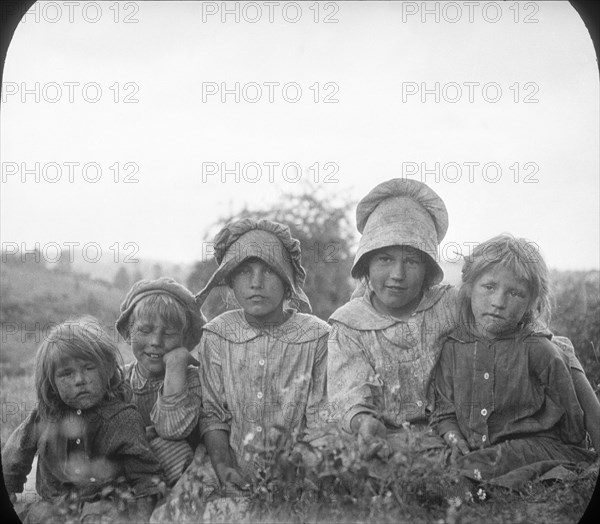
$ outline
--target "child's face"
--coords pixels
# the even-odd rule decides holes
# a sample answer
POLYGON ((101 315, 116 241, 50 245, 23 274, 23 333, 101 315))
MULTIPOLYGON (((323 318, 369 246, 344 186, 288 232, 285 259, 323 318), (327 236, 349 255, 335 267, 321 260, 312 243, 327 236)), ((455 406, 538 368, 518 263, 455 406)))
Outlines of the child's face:
POLYGON ((91 361, 87 361, 67 358, 60 361, 54 372, 54 381, 60 397, 63 402, 69 406, 76 409, 88 409, 99 403, 105 397, 107 386, 103 381, 99 366, 95 363, 91 361))
POLYGON ((134 321, 130 329, 130 341, 133 353, 140 367, 142 374, 149 378, 157 378, 164 377, 165 373, 165 364, 163 360, 164 355, 176 348, 183 346, 183 330, 168 324, 156 315, 142 315, 134 321))
POLYGON ((373 301, 376 307, 381 311, 393 316, 400 316, 415 309, 420 299, 426 272, 426 265, 422 254, 417 250, 408 246, 390 246, 380 250, 372 256, 369 262, 369 284, 374 293, 373 301))
POLYGON ((242 262, 236 269, 231 279, 231 286, 238 302, 248 316, 259 323, 280 323, 283 317, 283 304, 285 292, 285 286, 281 279, 271 267, 260 259, 253 258, 242 262))
POLYGON ((531 298, 528 288, 525 282, 517 277, 510 269, 496 265, 476 279, 473 285, 471 296, 471 307, 477 329, 482 336, 489 338, 514 331, 528 309, 531 298))

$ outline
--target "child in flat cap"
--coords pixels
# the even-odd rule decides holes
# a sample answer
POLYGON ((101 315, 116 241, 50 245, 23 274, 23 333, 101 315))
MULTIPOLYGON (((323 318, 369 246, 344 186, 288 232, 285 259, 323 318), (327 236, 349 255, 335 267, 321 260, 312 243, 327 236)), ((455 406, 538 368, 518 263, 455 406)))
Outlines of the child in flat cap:
POLYGON ((326 395, 326 370, 328 325, 316 317, 287 306, 295 303, 299 309, 310 312, 310 303, 302 289, 306 273, 301 265, 300 242, 292 237, 288 227, 268 220, 243 219, 230 224, 220 231, 215 238, 215 257, 219 267, 198 297, 201 302, 215 286, 229 286, 241 308, 226 312, 206 324, 199 348, 201 367, 202 400, 204 415, 200 422, 201 432, 215 472, 222 485, 243 487, 254 474, 254 456, 244 447, 249 444, 259 449, 281 436, 274 427, 279 426, 293 432, 309 432, 316 421, 319 407, 326 395))
POLYGON ((201 409, 201 392, 197 362, 189 353, 199 341, 204 319, 191 292, 173 279, 163 277, 155 280, 141 280, 134 284, 121 305, 121 312, 116 324, 117 330, 129 343, 136 360, 126 367, 126 378, 133 391, 133 401, 142 415, 150 444, 165 471, 168 485, 173 485, 193 459, 193 449, 199 440, 197 427, 201 409))
MULTIPOLYGON (((434 405, 430 379, 444 339, 458 325, 457 290, 451 286, 440 284, 444 274, 436 260, 438 247, 448 229, 448 215, 442 199, 425 184, 413 180, 393 179, 377 185, 357 206, 357 228, 362 234, 351 274, 364 285, 353 299, 333 313, 330 319, 332 326, 328 347, 328 399, 336 409, 341 427, 347 431, 357 433, 364 438, 383 437, 392 445, 402 445, 407 435, 401 428, 406 422, 422 433, 423 448, 435 449, 445 444, 428 426, 428 416, 434 405)), ((573 374, 582 369, 568 340, 566 342, 554 339, 567 354, 573 374)), ((587 398, 592 387, 580 387, 577 394, 587 398)))

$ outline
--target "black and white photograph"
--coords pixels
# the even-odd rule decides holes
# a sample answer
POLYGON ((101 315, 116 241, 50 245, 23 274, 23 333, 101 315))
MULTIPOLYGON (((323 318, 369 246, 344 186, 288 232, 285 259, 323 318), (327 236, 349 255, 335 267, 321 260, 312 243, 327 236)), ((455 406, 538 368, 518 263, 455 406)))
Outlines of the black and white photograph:
POLYGON ((591 522, 600 465, 600 94, 598 59, 598 12, 593 3, 574 1, 86 1, 9 0, 0 4, 2 52, 0 120, 0 432, 4 522, 45 523, 436 524, 520 523, 553 524, 591 522))

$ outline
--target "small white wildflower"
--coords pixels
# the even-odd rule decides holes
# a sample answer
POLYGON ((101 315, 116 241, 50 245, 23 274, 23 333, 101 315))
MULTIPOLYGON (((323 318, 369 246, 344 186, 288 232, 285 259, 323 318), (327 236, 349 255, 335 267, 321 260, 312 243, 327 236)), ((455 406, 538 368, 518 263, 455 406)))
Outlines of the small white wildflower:
POLYGON ((481 481, 482 479, 481 473, 479 469, 475 468, 474 471, 474 476, 476 480, 481 481))
POLYGON ((248 432, 244 438, 243 442, 243 446, 245 446, 247 445, 254 439, 255 435, 253 432, 248 432))
POLYGON ((484 489, 480 488, 479 488, 477 492, 477 496, 479 500, 483 501, 486 500, 487 496, 487 494, 484 489))
POLYGON ((450 443, 454 445, 458 443, 458 439, 455 433, 454 434, 453 432, 448 434, 448 439, 450 442, 450 443))
POLYGON ((451 497, 447 499, 448 505, 455 508, 459 508, 462 504, 462 500, 460 497, 456 496, 457 497, 451 497))

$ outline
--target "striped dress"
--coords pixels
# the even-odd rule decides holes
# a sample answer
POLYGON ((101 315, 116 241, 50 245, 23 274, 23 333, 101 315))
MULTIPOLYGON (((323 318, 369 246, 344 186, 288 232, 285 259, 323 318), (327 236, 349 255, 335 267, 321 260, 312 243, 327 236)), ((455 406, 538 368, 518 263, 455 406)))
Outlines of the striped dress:
POLYGON ((137 407, 146 428, 146 433, 152 449, 164 470, 168 485, 173 485, 192 461, 194 450, 199 442, 198 422, 201 410, 201 396, 198 368, 194 366, 187 366, 187 388, 179 394, 164 396, 162 392, 164 378, 146 378, 140 372, 136 361, 126 366, 126 378, 132 389, 133 394, 132 401, 137 407))
POLYGON ((319 411, 326 396, 326 377, 328 324, 314 316, 293 311, 287 321, 279 326, 258 329, 247 323, 242 309, 224 313, 205 325, 199 348, 203 407, 204 415, 200 421, 201 435, 213 430, 226 430, 230 436, 230 445, 234 452, 239 466, 245 469, 251 468, 251 458, 243 451, 246 443, 259 447, 266 444, 275 426, 279 425, 293 431, 310 431, 318 423, 319 411))

